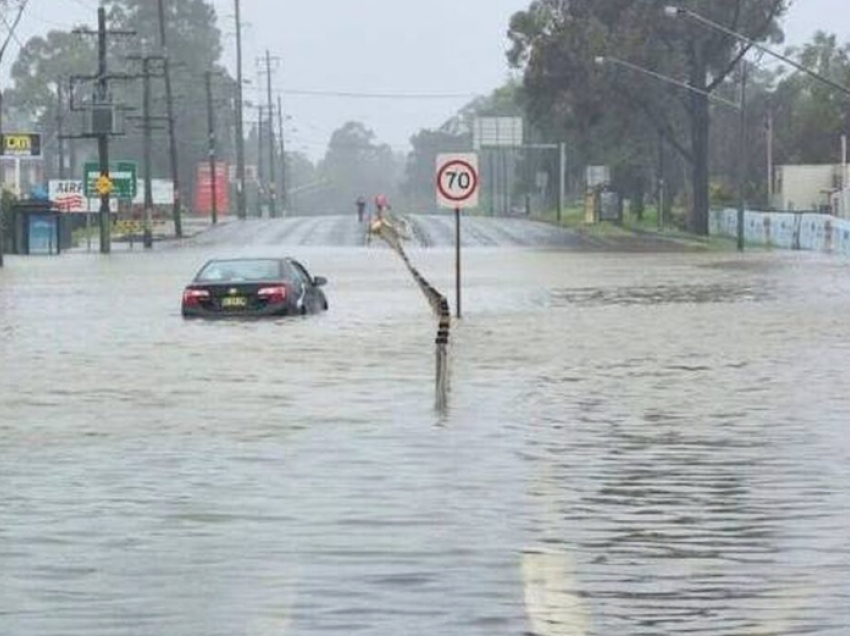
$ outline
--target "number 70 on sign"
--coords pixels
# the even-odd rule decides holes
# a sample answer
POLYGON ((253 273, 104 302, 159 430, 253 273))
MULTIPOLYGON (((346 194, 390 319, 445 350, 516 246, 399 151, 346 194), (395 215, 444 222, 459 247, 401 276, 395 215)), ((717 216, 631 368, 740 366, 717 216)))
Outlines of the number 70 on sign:
POLYGON ((441 208, 456 209, 465 209, 478 207, 479 199, 480 179, 478 165, 478 156, 474 153, 454 153, 452 154, 441 154, 437 156, 436 177, 436 191, 438 204, 441 208))

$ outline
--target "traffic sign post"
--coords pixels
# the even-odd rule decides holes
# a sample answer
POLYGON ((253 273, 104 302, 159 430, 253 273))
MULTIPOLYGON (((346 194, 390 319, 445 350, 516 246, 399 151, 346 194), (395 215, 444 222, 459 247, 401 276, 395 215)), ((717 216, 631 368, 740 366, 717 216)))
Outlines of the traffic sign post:
POLYGON ((439 207, 447 209, 454 209, 456 225, 456 315, 458 319, 462 317, 461 301, 462 292, 461 243, 462 234, 461 229, 461 210, 479 207, 480 176, 478 165, 478 155, 474 153, 464 153, 460 154, 440 154, 437 159, 436 182, 437 200, 439 207))

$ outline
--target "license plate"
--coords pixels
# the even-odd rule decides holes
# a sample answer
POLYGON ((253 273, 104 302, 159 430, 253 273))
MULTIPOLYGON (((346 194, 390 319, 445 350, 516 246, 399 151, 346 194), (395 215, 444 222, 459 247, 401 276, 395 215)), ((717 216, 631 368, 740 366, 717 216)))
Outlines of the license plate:
POLYGON ((242 309, 247 307, 248 303, 247 298, 243 297, 226 297, 221 300, 221 305, 223 309, 242 309))

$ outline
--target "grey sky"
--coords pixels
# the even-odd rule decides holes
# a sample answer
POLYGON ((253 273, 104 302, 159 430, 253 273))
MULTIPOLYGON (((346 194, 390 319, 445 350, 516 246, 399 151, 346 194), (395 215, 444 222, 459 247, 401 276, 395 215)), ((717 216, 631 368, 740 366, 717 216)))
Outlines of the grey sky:
MULTIPOLYGON (((505 58, 507 26, 512 13, 528 6, 528 0, 243 0, 246 77, 256 80, 255 61, 267 48, 284 63, 276 75, 276 89, 384 93, 487 93, 510 76, 505 58)), ((465 97, 445 100, 403 100, 335 98, 288 95, 284 109, 292 118, 291 147, 308 150, 313 157, 321 154, 332 130, 348 120, 361 120, 375 130, 381 140, 404 150, 410 136, 422 127, 438 126, 469 100, 465 97)), ((818 29, 835 31, 843 41, 850 41, 850 16, 846 0, 796 0, 785 23, 788 44, 802 43, 818 29)), ((20 38, 80 22, 95 23, 97 0, 30 0, 31 8, 22 25, 20 38)), ((233 0, 214 0, 222 29, 226 35, 227 61, 233 67, 233 0)), ((10 52, 10 59, 18 52, 15 46, 10 52)), ((245 99, 254 99, 249 89, 245 99)))

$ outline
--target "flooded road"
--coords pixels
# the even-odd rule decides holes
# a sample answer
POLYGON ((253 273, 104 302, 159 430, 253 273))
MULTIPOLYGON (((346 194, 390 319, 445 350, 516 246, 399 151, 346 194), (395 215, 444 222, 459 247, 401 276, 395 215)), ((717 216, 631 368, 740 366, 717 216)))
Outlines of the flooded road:
MULTIPOLYGON (((342 246, 318 247, 318 239, 285 240, 255 226, 250 248, 238 228, 149 254, 67 255, 59 259, 8 259, 0 281, 0 634, 11 636, 404 634, 409 635, 793 635, 844 636, 850 629, 850 371, 850 270, 844 261, 799 254, 619 254, 516 247, 512 242, 466 250, 465 319, 453 328, 450 408, 444 416, 433 410, 433 316, 400 260, 388 249, 355 247, 356 228, 315 226, 342 246), (292 254, 329 282, 330 313, 308 319, 234 324, 183 322, 178 308, 182 286, 207 257, 240 253, 292 254)), ((452 251, 412 247, 409 255, 438 288, 452 290, 452 251)), ((482 219, 482 233, 498 233, 482 219)))

